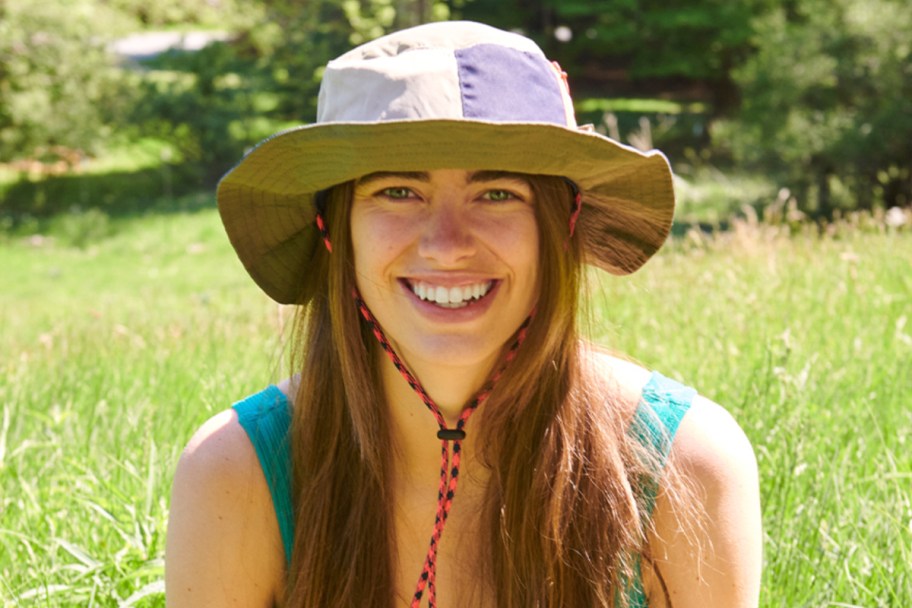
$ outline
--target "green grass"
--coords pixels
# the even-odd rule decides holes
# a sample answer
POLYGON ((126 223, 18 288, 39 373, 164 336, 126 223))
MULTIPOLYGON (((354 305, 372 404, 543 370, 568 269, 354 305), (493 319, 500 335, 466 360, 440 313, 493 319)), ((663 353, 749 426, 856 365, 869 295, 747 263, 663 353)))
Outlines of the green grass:
POLYGON ((676 205, 675 218, 680 227, 696 224, 718 226, 726 223, 734 216, 743 215, 745 208, 770 208, 783 205, 777 199, 775 186, 768 180, 754 175, 744 175, 716 170, 705 164, 694 170, 688 163, 677 163, 675 178, 676 205))
POLYGON ((711 241, 691 232, 629 281, 606 280, 596 309, 608 325, 602 341, 696 387, 731 410, 752 440, 760 465, 765 535, 764 606, 911 606, 912 602, 912 438, 912 241, 909 234, 874 234, 850 228, 823 239, 807 234, 789 238, 779 229, 738 224, 733 232, 711 241))
POLYGON ((581 112, 591 112, 595 111, 608 112, 631 112, 643 114, 659 113, 663 114, 704 113, 708 110, 706 103, 696 102, 684 103, 675 101, 652 98, 587 98, 576 104, 576 109, 581 112))
MULTIPOLYGON (((62 239, 30 242, 17 236, 0 244, 4 280, 0 298, 0 593, 4 606, 160 606, 163 550, 170 479, 182 446, 202 420, 281 375, 283 317, 279 308, 258 292, 232 254, 213 208, 111 221, 106 232, 75 248, 62 239)), ((766 540, 762 606, 912 606, 912 449, 912 319, 912 233, 843 228, 824 238, 806 233, 788 237, 774 229, 738 224, 732 232, 711 239, 693 232, 673 243, 641 272, 625 280, 598 275, 591 301, 597 317, 592 330, 599 340, 699 389, 732 411, 754 443, 760 464, 766 540)))

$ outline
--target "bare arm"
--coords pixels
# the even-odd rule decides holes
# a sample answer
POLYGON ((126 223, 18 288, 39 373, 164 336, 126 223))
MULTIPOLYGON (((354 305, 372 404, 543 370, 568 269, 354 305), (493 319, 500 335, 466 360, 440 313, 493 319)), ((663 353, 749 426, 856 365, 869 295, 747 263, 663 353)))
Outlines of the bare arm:
POLYGON ((279 597, 284 573, 284 554, 270 495, 254 450, 232 410, 217 415, 204 424, 191 440, 179 461, 173 485, 166 548, 166 604, 171 608, 242 607, 259 608, 275 606, 279 597))
MULTIPOLYGON (((738 425, 724 409, 707 399, 697 397, 691 409, 684 418, 673 444, 670 465, 677 467, 692 483, 700 503, 695 511, 674 513, 666 497, 660 494, 656 503, 655 520, 656 530, 650 544, 658 573, 668 592, 673 608, 753 608, 758 605, 762 562, 762 533, 757 465, 750 443, 738 425), (693 530, 690 537, 681 530, 693 530)), ((652 608, 666 607, 659 577, 647 568, 644 577, 652 608)))

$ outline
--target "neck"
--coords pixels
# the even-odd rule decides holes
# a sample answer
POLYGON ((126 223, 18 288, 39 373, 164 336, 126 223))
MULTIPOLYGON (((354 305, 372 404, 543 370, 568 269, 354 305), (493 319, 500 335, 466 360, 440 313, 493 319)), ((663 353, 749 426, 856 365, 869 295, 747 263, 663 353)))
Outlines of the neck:
MULTIPOLYGON (((464 366, 443 365, 411 360, 403 361, 424 390, 434 402, 450 428, 455 426, 460 415, 489 377, 497 358, 491 360, 464 366)), ((419 412, 431 422, 436 434, 437 423, 419 395, 409 384, 383 351, 377 353, 385 395, 392 411, 403 410, 409 413, 419 412)))
MULTIPOLYGON (((384 392, 392 419, 392 429, 400 463, 407 470, 419 475, 425 468, 430 479, 435 479, 439 468, 440 441, 437 436, 438 423, 416 391, 412 389, 384 352, 378 350, 376 363, 380 366, 384 392)), ((419 361, 407 362, 410 371, 435 403, 445 420, 448 428, 454 428, 460 415, 487 379, 497 359, 476 365, 461 367, 423 364, 419 361)), ((467 425, 467 440, 464 444, 464 456, 472 444, 472 423, 467 425)))

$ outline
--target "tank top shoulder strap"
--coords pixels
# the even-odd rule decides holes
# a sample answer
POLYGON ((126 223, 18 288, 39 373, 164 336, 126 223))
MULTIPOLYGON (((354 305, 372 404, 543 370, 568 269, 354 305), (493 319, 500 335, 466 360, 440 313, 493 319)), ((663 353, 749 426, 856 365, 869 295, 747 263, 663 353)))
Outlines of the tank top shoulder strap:
POLYGON ((642 390, 642 395, 633 419, 630 430, 644 445, 652 447, 659 459, 659 464, 663 465, 668 457, 673 440, 682 419, 689 409, 696 394, 695 390, 666 377, 658 372, 653 372, 642 390))
MULTIPOLYGON (((657 372, 653 372, 643 389, 640 401, 633 417, 629 431, 635 437, 645 446, 651 448, 656 459, 655 463, 661 470, 667 460, 673 440, 682 419, 689 409, 696 394, 695 390, 668 378, 657 372)), ((628 605, 632 608, 648 608, 648 602, 642 584, 639 559, 635 565, 636 576, 628 590, 628 605)), ((643 489, 647 503, 647 509, 651 514, 658 491, 658 479, 661 475, 661 471, 657 470, 654 476, 643 489)))
POLYGON ((284 394, 273 384, 262 391, 232 405, 238 416, 239 422, 244 429, 254 447, 269 488, 277 518, 286 558, 286 563, 290 563, 294 534, 294 523, 291 499, 291 484, 290 457, 288 433, 290 422, 289 404, 284 394))

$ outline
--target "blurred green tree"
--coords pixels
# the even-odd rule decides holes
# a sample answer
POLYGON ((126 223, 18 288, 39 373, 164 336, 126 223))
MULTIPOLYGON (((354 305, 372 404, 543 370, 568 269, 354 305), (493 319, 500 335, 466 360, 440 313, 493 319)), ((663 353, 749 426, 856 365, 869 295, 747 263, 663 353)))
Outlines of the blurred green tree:
POLYGON ((149 72, 142 76, 142 92, 132 114, 132 122, 140 133, 167 140, 175 144, 181 160, 200 167, 204 181, 211 182, 238 160, 244 150, 281 126, 300 124, 315 121, 320 78, 326 62, 360 43, 380 36, 397 27, 398 22, 410 23, 421 19, 446 17, 440 10, 441 4, 425 0, 311 0, 303 4, 294 0, 262 0, 248 6, 247 23, 232 41, 215 43, 195 53, 174 52, 146 62, 149 72))
POLYGON ((248 0, 97 0, 102 4, 134 19, 146 27, 157 28, 172 26, 185 26, 189 25, 231 29, 246 18, 245 14, 253 3, 248 0))
POLYGON ((246 42, 249 54, 255 57, 260 67, 270 75, 271 88, 279 97, 281 101, 276 111, 282 118, 304 122, 312 121, 316 114, 316 100, 323 69, 326 63, 354 46, 378 37, 398 28, 425 22, 446 19, 448 15, 445 4, 437 0, 313 0, 303 3, 293 0, 262 0, 266 15, 261 21, 245 31, 240 41, 246 42))
POLYGON ((182 163, 184 177, 199 180, 201 186, 207 186, 241 156, 245 147, 268 134, 268 130, 257 130, 258 116, 266 110, 256 101, 265 95, 257 90, 260 75, 250 61, 239 55, 233 46, 225 42, 214 42, 196 52, 170 51, 143 63, 145 70, 133 74, 135 103, 131 107, 128 120, 121 128, 134 136, 149 137, 169 143, 177 154, 173 160, 182 163))
POLYGON ((119 31, 125 23, 118 16, 89 0, 60 0, 54 3, 25 0, 7 0, 0 4, 0 160, 39 154, 53 147, 64 147, 81 150, 93 150, 108 133, 106 115, 115 111, 117 74, 113 58, 105 49, 106 33, 119 31))
POLYGON ((726 113, 738 105, 737 89, 731 75, 733 70, 751 54, 753 38, 752 19, 762 13, 778 0, 691 0, 684 5, 656 0, 607 0, 596 2, 589 0, 449 0, 450 10, 458 17, 477 20, 508 29, 520 29, 535 38, 549 56, 574 69, 574 82, 595 93, 607 85, 640 91, 654 83, 667 90, 699 86, 710 99, 714 113, 726 113))
POLYGON ((912 12, 905 0, 793 0, 756 21, 755 54, 734 73, 744 99, 737 120, 718 124, 713 137, 719 145, 730 147, 736 159, 757 170, 768 171, 782 184, 790 188, 803 209, 821 218, 830 218, 836 209, 912 204, 912 43, 908 34, 912 29, 912 12))

